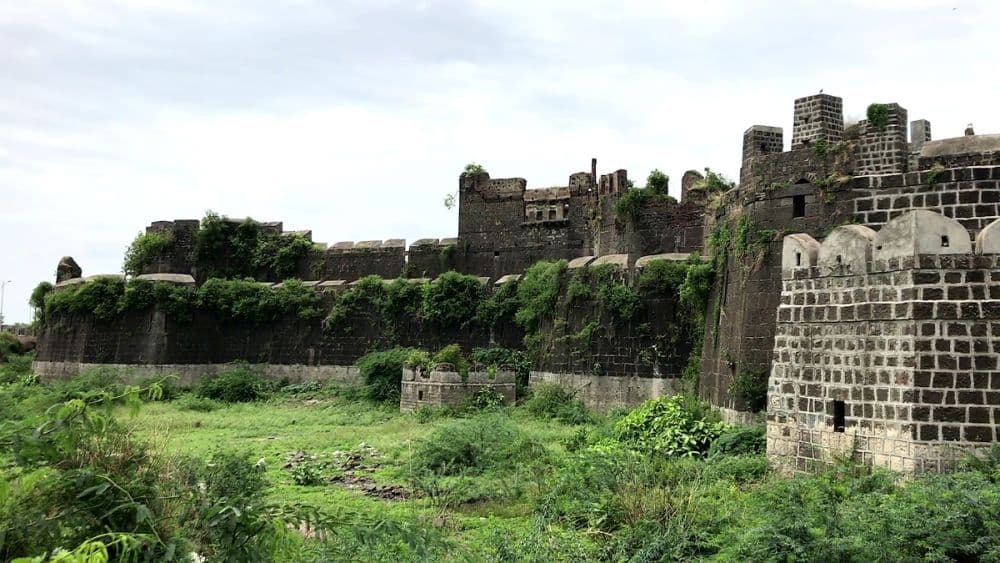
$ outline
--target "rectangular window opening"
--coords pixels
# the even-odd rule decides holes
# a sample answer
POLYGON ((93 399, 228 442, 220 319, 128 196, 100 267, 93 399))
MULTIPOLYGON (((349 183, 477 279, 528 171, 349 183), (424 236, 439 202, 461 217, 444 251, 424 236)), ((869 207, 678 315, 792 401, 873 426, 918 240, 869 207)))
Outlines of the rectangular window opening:
POLYGON ((797 195, 793 197, 793 218, 801 217, 805 216, 806 203, 805 199, 805 195, 797 195))
POLYGON ((844 433, 846 426, 845 420, 846 416, 846 405, 844 401, 836 400, 834 403, 833 424, 835 432, 844 433))
POLYGON ((941 238, 941 246, 944 247, 949 247, 949 237, 946 235, 942 235, 941 238))
POLYGON ((796 266, 799 267, 801 266, 801 252, 796 251, 798 252, 795 253, 796 266))
POLYGON ((424 391, 420 390, 418 392, 418 401, 422 401, 424 396, 424 391))

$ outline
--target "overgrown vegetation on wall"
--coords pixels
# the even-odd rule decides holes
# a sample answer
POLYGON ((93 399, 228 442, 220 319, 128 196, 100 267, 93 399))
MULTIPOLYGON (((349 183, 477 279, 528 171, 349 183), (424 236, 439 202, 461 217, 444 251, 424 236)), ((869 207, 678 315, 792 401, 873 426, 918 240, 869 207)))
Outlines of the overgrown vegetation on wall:
POLYGON ((298 234, 282 234, 266 228, 251 218, 238 223, 209 210, 202 220, 200 227, 196 234, 193 252, 193 262, 201 278, 249 278, 280 280, 296 276, 298 266, 316 246, 305 237, 298 234))
POLYGON ((867 107, 866 116, 870 125, 875 128, 881 131, 887 127, 889 118, 889 108, 886 104, 872 103, 867 107))
POLYGON ((167 233, 151 232, 138 234, 126 251, 122 268, 127 275, 134 276, 142 274, 144 269, 156 259, 161 257, 163 253, 169 246, 173 240, 171 235, 167 233))
POLYGON ((676 203, 676 199, 668 194, 669 177, 658 169, 654 169, 648 176, 645 188, 630 187, 620 197, 616 203, 616 212, 619 219, 629 219, 633 221, 638 221, 644 208, 656 201, 671 201, 676 203))
POLYGON ((377 322, 389 341, 396 341, 402 322, 409 320, 418 320, 443 330, 448 329, 475 328, 488 330, 490 325, 480 323, 498 320, 503 313, 494 300, 490 302, 485 285, 476 277, 451 271, 441 275, 432 282, 415 281, 399 278, 389 281, 374 275, 363 278, 338 295, 324 323, 325 328, 330 335, 345 335, 350 333, 352 322, 361 315, 377 322), (483 311, 489 302, 490 311, 483 311))
POLYGON ((292 316, 304 319, 320 317, 322 311, 321 300, 318 294, 298 280, 289 280, 274 288, 250 280, 226 279, 210 279, 198 289, 168 283, 134 279, 127 282, 119 278, 107 277, 48 292, 44 297, 44 316, 48 318, 55 314, 93 315, 98 321, 109 322, 130 311, 144 311, 156 305, 172 318, 182 321, 189 320, 196 310, 208 311, 224 322, 246 322, 258 324, 292 316))

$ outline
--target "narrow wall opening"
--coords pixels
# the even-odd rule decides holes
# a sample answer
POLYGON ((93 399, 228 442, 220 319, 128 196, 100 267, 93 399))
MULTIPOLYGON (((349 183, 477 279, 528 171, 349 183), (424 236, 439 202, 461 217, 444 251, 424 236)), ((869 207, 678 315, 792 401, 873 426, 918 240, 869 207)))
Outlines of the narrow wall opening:
POLYGON ((805 195, 797 195, 793 197, 793 218, 804 217, 805 215, 806 206, 805 195))
POLYGON ((846 425, 845 421, 846 417, 846 405, 844 401, 836 400, 833 405, 833 421, 834 431, 841 433, 845 432, 846 425))

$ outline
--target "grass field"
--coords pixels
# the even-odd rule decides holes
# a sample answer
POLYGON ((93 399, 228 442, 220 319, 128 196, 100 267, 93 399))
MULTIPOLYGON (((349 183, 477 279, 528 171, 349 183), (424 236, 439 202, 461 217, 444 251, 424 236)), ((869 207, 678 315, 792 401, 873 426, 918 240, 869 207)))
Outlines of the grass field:
MULTIPOLYGON (((297 486, 285 464, 298 450, 314 457, 318 465, 332 464, 322 470, 323 478, 329 478, 341 474, 333 463, 335 452, 364 451, 368 445, 379 453, 369 461, 379 464, 375 470, 358 472, 380 485, 398 486, 408 490, 407 467, 415 443, 453 420, 437 417, 423 423, 416 414, 400 414, 396 406, 332 396, 327 392, 324 397, 283 397, 264 402, 229 405, 210 412, 179 410, 177 402, 148 403, 133 420, 137 430, 154 443, 154 448, 168 455, 208 456, 221 449, 233 449, 252 452, 252 458, 264 460, 267 478, 272 484, 267 493, 270 500, 283 503, 296 502, 306 503, 329 511, 388 516, 396 519, 430 523, 459 543, 475 543, 478 534, 509 526, 522 527, 531 526, 535 490, 512 500, 475 502, 453 506, 412 493, 404 500, 385 500, 339 483, 297 486)), ((522 409, 509 409, 505 414, 517 427, 542 444, 557 459, 566 453, 562 443, 575 433, 578 426, 534 418, 522 409)), ((118 417, 129 417, 122 408, 118 417)))
POLYGON ((60 560, 91 563, 87 550, 103 549, 142 561, 280 561, 470 561, 475 562, 692 561, 1000 561, 1000 448, 962 463, 953 473, 905 478, 844 459, 809 474, 790 476, 774 473, 763 453, 763 428, 723 426, 709 407, 688 396, 664 397, 626 413, 601 416, 587 412, 568 390, 538 386, 522 406, 399 413, 396 404, 373 402, 363 389, 310 386, 273 387, 236 368, 214 392, 208 382, 194 391, 151 395, 139 406, 115 372, 95 370, 58 384, 42 385, 29 373, 30 357, 0 367, 0 561, 26 556, 50 557, 58 549, 73 549, 77 557, 60 560), (211 395, 237 397, 243 402, 224 402, 211 395))

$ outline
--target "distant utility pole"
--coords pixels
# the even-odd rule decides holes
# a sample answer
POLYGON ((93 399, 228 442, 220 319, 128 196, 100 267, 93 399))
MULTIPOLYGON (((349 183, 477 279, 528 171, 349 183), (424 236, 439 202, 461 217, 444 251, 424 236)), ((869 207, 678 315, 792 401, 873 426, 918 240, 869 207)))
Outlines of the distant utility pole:
POLYGON ((0 282, 0 329, 2 329, 4 325, 4 316, 3 312, 4 302, 5 288, 8 283, 11 283, 11 280, 8 280, 0 282))

